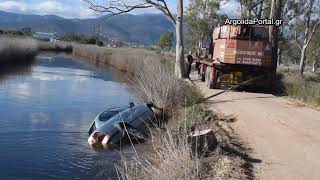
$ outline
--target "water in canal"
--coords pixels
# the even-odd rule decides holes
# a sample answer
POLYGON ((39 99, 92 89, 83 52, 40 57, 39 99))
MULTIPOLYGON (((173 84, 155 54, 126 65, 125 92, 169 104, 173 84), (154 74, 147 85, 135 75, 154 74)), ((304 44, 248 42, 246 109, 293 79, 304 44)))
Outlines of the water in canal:
POLYGON ((126 84, 122 81, 124 75, 111 68, 98 69, 91 65, 87 65, 69 56, 57 56, 39 55, 33 64, 12 68, 2 68, 0 76, 0 179, 92 179, 99 178, 99 173, 103 168, 104 174, 114 175, 114 162, 119 161, 118 152, 108 150, 96 151, 90 148, 87 142, 88 135, 87 130, 94 117, 100 112, 109 107, 116 105, 125 105, 130 101, 136 99, 127 91, 126 84))

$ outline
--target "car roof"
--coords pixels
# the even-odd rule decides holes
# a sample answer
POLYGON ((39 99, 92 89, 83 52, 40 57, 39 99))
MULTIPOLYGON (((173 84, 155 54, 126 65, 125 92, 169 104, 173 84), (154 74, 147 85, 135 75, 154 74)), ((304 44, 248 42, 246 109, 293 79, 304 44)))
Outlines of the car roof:
POLYGON ((138 104, 140 105, 135 105, 134 107, 126 109, 127 110, 122 111, 116 115, 110 118, 108 121, 104 122, 101 123, 101 126, 97 127, 99 129, 103 131, 107 129, 106 128, 114 127, 114 124, 119 123, 123 121, 125 123, 129 123, 134 120, 138 118, 141 114, 147 112, 149 109, 147 105, 143 104, 138 104))
POLYGON ((143 104, 141 104, 137 105, 133 106, 135 107, 129 108, 119 113, 118 116, 124 120, 127 120, 125 121, 129 122, 136 118, 141 114, 147 111, 148 109, 148 107, 147 106, 143 104))

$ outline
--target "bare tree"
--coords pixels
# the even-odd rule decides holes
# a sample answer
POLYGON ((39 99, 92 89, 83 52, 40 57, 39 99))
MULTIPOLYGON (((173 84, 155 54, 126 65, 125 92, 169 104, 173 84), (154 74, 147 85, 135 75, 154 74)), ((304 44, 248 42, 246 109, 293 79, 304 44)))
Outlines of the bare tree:
POLYGON ((174 26, 176 30, 176 52, 175 71, 175 75, 180 78, 184 78, 185 76, 184 50, 182 25, 183 19, 183 0, 177 0, 177 14, 175 18, 169 8, 167 4, 166 0, 106 0, 102 3, 98 3, 97 1, 91 0, 82 0, 89 4, 89 8, 97 12, 104 13, 108 13, 113 16, 130 12, 134 10, 139 9, 149 8, 153 7, 162 12, 169 20, 174 26))
POLYGON ((303 75, 304 70, 306 62, 306 56, 309 45, 315 33, 315 31, 320 24, 320 0, 299 0, 301 1, 288 0, 290 12, 295 15, 294 16, 293 23, 291 24, 291 28, 296 44, 300 50, 301 51, 300 62, 300 74, 303 75))
POLYGON ((270 4, 268 0, 238 0, 240 4, 242 15, 242 17, 246 18, 250 18, 254 17, 258 18, 262 18, 263 14, 264 11, 270 9, 269 3, 270 4))

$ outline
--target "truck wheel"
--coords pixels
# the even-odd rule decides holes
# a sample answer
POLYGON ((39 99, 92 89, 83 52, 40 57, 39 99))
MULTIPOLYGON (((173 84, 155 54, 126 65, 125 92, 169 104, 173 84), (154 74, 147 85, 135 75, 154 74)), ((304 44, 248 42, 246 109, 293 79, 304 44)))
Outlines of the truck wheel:
POLYGON ((218 81, 218 70, 216 69, 214 73, 214 79, 211 79, 210 77, 211 71, 211 67, 207 67, 206 72, 206 84, 209 88, 210 89, 219 89, 220 87, 220 83, 218 81))
POLYGON ((198 79, 202 82, 205 82, 205 73, 206 69, 204 68, 207 67, 203 64, 199 63, 198 75, 198 79))
POLYGON ((208 66, 205 70, 205 85, 208 86, 208 81, 210 77, 209 76, 208 66))
POLYGON ((199 74, 198 73, 198 78, 201 82, 205 82, 205 75, 199 74))
POLYGON ((216 89, 220 89, 221 87, 221 82, 218 81, 219 71, 217 68, 215 71, 215 76, 213 82, 214 83, 213 87, 216 89))
POLYGON ((263 87, 263 91, 267 93, 271 93, 275 88, 272 86, 276 83, 273 83, 273 81, 276 81, 272 79, 272 72, 269 72, 266 77, 265 79, 266 79, 263 87))
POLYGON ((210 75, 210 71, 211 67, 209 65, 206 69, 206 77, 205 75, 206 85, 207 85, 209 89, 214 89, 215 87, 215 83, 211 80, 210 75))

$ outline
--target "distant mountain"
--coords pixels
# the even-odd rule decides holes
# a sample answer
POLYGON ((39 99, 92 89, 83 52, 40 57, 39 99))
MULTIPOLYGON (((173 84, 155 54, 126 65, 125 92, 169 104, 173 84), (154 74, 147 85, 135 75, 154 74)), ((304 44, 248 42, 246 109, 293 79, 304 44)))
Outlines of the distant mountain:
POLYGON ((53 15, 26 15, 0 11, 0 29, 20 29, 24 27, 31 27, 32 31, 51 32, 57 32, 58 34, 62 34, 66 32, 73 32, 79 34, 83 34, 92 35, 94 32, 94 26, 100 25, 100 29, 102 36, 109 37, 109 39, 119 39, 128 42, 141 42, 147 44, 156 44, 160 36, 166 31, 171 30, 173 31, 173 27, 169 21, 162 14, 153 14, 133 15, 127 14, 110 17, 102 17, 90 19, 67 19, 53 15))

